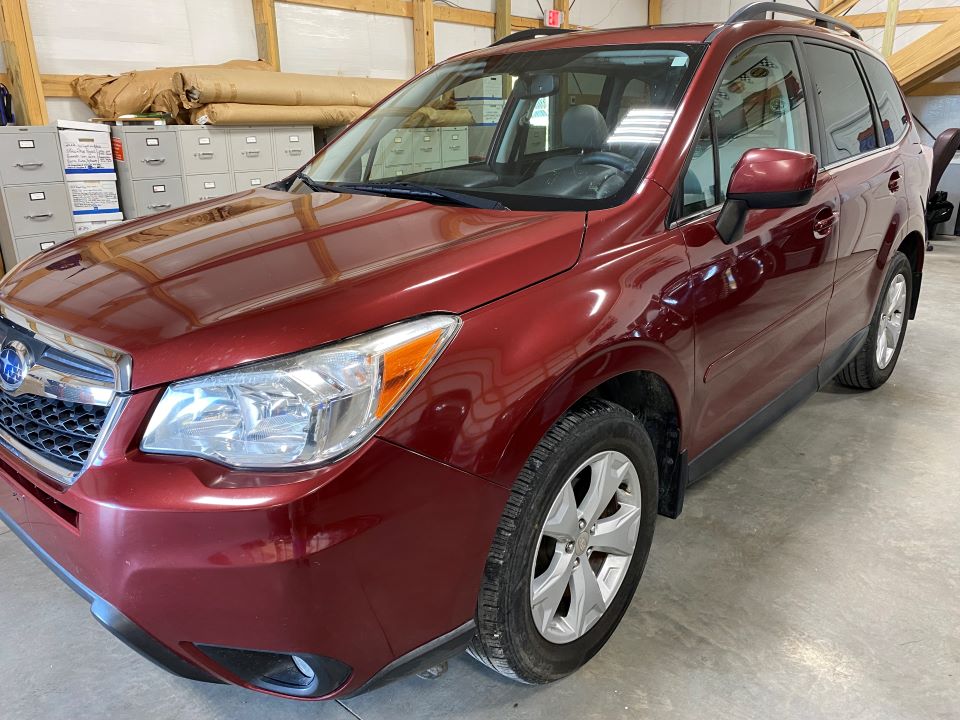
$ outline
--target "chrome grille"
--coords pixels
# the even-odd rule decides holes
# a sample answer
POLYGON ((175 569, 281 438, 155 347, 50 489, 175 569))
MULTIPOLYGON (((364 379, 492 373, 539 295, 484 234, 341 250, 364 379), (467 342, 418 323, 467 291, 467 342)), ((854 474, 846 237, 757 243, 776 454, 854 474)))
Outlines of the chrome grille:
POLYGON ((22 443, 48 460, 78 470, 84 465, 106 419, 108 407, 87 405, 30 395, 14 397, 0 391, 0 427, 22 443))
POLYGON ((95 461, 129 397, 131 369, 131 359, 120 351, 76 335, 66 333, 26 315, 0 301, 0 354, 3 358, 0 386, 0 446, 60 485, 71 485, 88 466, 95 461))

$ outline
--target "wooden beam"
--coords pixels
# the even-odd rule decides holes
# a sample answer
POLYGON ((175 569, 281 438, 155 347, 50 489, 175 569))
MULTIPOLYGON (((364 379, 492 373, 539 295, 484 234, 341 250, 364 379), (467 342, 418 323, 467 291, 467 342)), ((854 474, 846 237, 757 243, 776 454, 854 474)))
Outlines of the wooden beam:
POLYGON ((857 4, 858 0, 831 0, 828 2, 820 2, 820 12, 837 17, 841 16, 857 4))
POLYGON ((932 81, 960 65, 960 44, 955 39, 960 36, 960 14, 939 26, 890 56, 888 63, 905 92, 910 93, 932 81))
POLYGON ((887 0, 887 8, 885 16, 884 30, 882 38, 881 53, 884 57, 888 57, 892 54, 894 45, 899 7, 899 0, 887 0))
POLYGON ((45 97, 75 97, 76 93, 71 85, 76 76, 70 75, 41 74, 41 80, 43 93, 45 97))
POLYGON ((509 35, 512 31, 511 0, 496 0, 495 5, 495 26, 494 39, 498 40, 509 35))
POLYGON ((274 0, 251 0, 252 2, 258 54, 259 59, 268 63, 276 70, 280 71, 280 57, 274 0))
POLYGON ((434 18, 434 5, 433 0, 413 0, 414 61, 415 65, 415 72, 419 73, 435 64, 434 18))
POLYGON ((648 16, 647 25, 658 25, 662 23, 662 0, 648 0, 648 16))
POLYGON ((26 0, 0 0, 0 41, 7 68, 8 84, 13 95, 14 109, 18 123, 26 125, 45 125, 48 121, 47 108, 43 93, 32 32, 26 0))
MULTIPOLYGON (((413 18, 413 8, 411 0, 274 0, 277 2, 316 7, 399 17, 413 18)), ((434 8, 434 21, 482 27, 496 28, 495 13, 485 11, 454 7, 438 3, 434 8)), ((510 19, 512 28, 535 28, 542 26, 542 18, 533 18, 513 15, 510 19)))
POLYGON ((561 27, 566 28, 570 27, 570 0, 554 0, 553 5, 553 9, 561 12, 563 16, 561 27))
MULTIPOLYGON (((960 7, 956 6, 949 7, 935 7, 910 10, 904 9, 899 11, 897 19, 897 26, 917 24, 938 23, 949 20, 960 14, 960 7)), ((844 16, 844 20, 859 28, 877 28, 884 27, 886 14, 878 12, 844 16)))
POLYGON ((960 82, 932 82, 922 86, 910 92, 910 96, 951 96, 960 95, 960 82))
POLYGON ((462 8, 457 8, 442 4, 435 4, 434 11, 434 15, 435 21, 439 21, 452 23, 494 28, 494 13, 480 10, 474 10, 462 8))

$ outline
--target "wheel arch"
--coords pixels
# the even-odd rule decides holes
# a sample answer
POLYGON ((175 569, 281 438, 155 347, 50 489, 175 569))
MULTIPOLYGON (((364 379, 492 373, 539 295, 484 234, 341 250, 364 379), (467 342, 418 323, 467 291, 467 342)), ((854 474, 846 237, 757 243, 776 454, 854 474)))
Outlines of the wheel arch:
POLYGON ((621 405, 640 419, 654 446, 660 471, 659 506, 660 514, 676 518, 681 508, 686 476, 683 428, 683 419, 691 397, 690 379, 693 375, 663 346, 644 343, 617 347, 597 354, 564 373, 537 401, 518 427, 502 456, 497 475, 499 481, 509 483, 516 477, 534 448, 548 430, 569 410, 589 398, 598 397, 621 405))
POLYGON ((919 230, 914 229, 906 234, 895 250, 903 253, 910 263, 912 273, 910 313, 908 318, 915 319, 919 298, 926 247, 924 236, 919 230))

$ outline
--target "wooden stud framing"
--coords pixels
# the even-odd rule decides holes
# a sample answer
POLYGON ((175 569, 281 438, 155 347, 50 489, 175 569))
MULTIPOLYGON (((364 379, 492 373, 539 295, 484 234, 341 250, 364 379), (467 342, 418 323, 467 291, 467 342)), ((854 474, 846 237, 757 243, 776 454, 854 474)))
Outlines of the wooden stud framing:
POLYGON ((276 70, 280 71, 280 57, 274 0, 252 0, 253 11, 257 45, 259 59, 269 63, 276 70))
POLYGON ((897 20, 899 8, 899 0, 887 0, 888 3, 885 17, 884 30, 882 40, 881 52, 884 57, 888 57, 892 54, 896 32, 897 20))
POLYGON ((820 5, 820 12, 830 15, 839 17, 856 5, 859 0, 829 0, 825 2, 821 0, 820 5))
POLYGON ((658 25, 662 23, 662 0, 648 0, 648 14, 647 25, 658 25))
POLYGON ((945 82, 936 82, 928 83, 910 92, 911 96, 955 96, 960 95, 960 82, 945 82))
POLYGON ((960 65, 960 44, 956 40, 960 35, 960 14, 952 19, 947 21, 915 41, 890 56, 888 62, 896 77, 905 92, 911 93, 960 65))
MULTIPOLYGON (((960 15, 960 6, 953 6, 949 7, 936 7, 911 10, 900 10, 897 17, 897 26, 916 24, 937 23, 946 21, 960 15)), ((879 28, 885 26, 886 12, 882 13, 869 13, 844 16, 844 20, 859 28, 879 28)))
POLYGON ((45 125, 48 121, 47 109, 42 87, 26 0, 0 0, 0 42, 7 67, 8 83, 14 99, 14 110, 19 124, 45 125))
POLYGON ((495 9, 494 39, 498 40, 510 34, 512 29, 511 0, 496 0, 495 9))
POLYGON ((413 0, 414 52, 415 72, 419 73, 433 65, 435 61, 434 16, 434 5, 433 0, 413 0))
POLYGON ((553 5, 553 9, 560 11, 563 15, 563 19, 561 27, 566 28, 570 28, 570 0, 554 0, 553 5))

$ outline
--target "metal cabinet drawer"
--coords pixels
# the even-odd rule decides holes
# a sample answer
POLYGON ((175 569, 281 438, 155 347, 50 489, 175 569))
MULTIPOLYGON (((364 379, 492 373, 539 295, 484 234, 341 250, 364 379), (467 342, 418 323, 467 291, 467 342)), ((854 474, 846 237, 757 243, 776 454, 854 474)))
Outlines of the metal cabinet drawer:
POLYGON ((469 160, 467 127, 451 127, 441 129, 442 158, 442 162, 445 167, 449 167, 466 164, 469 160))
POLYGON ((3 190, 10 225, 14 236, 18 237, 60 232, 68 232, 72 230, 72 218, 65 183, 48 183, 27 185, 9 186, 3 190))
POLYGON ((185 175, 222 173, 229 172, 227 140, 225 131, 201 127, 180 127, 178 131, 183 170, 185 175))
POLYGON ((412 164, 414 153, 413 130, 400 129, 388 134, 381 142, 383 163, 385 168, 396 166, 412 164))
POLYGON ((237 173, 235 174, 236 190, 241 191, 258 188, 273 182, 278 179, 276 171, 270 170, 237 173))
POLYGON ((158 178, 180 174, 181 170, 177 133, 173 129, 157 127, 135 132, 125 131, 122 136, 122 155, 127 164, 130 175, 134 180, 152 178, 158 178))
POLYGON ((228 130, 230 153, 234 170, 238 172, 270 169, 274 167, 271 132, 269 128, 241 128, 228 130))
POLYGON ((180 177, 149 180, 138 180, 133 182, 135 201, 138 217, 154 214, 184 205, 184 189, 180 177))
POLYGON ((42 251, 48 250, 60 243, 74 238, 74 232, 64 232, 50 233, 25 237, 19 237, 14 239, 14 243, 17 263, 42 251))
POLYGON ((192 175, 186 177, 186 197, 187 203, 199 202, 226 195, 234 192, 234 186, 233 177, 227 173, 218 174, 192 175))
POLYGON ((294 127, 292 128, 277 128, 273 130, 273 136, 277 167, 283 170, 293 170, 299 168, 311 158, 315 153, 312 127, 294 127))
POLYGON ((420 165, 439 164, 441 160, 442 145, 440 129, 416 130, 413 135, 413 162, 420 165))
POLYGON ((24 127, 0 133, 0 181, 5 185, 10 185, 55 182, 63 179, 57 132, 37 132, 35 128, 24 127))

